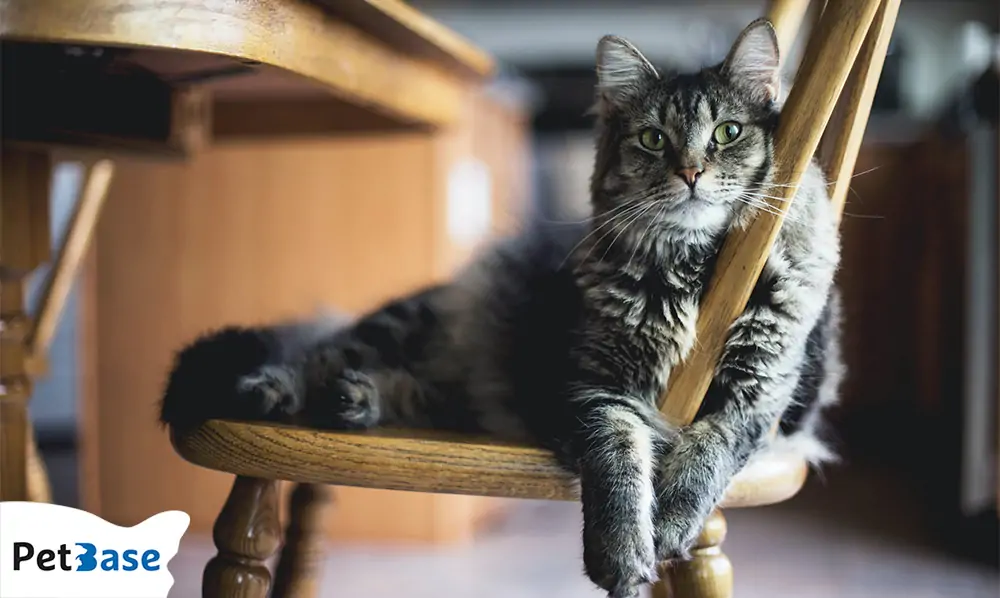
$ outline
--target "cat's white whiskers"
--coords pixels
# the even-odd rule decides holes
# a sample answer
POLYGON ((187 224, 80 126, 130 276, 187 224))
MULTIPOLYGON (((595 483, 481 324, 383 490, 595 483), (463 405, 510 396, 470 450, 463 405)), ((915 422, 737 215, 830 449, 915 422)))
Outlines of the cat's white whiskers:
POLYGON ((755 197, 756 198, 773 200, 777 202, 784 203, 790 202, 790 199, 782 198, 763 193, 757 192, 748 191, 744 191, 742 195, 755 197))
MULTIPOLYGON (((627 226, 633 216, 640 215, 648 205, 643 204, 634 210, 630 210, 627 214, 621 215, 613 220, 613 226, 592 243, 589 249, 580 261, 585 261, 591 254, 595 247, 599 245, 601 241, 611 234, 619 230, 620 227, 627 226)), ((582 244, 581 242, 578 246, 582 244)))
POLYGON ((658 205, 656 201, 647 205, 646 208, 622 226, 619 232, 608 246, 599 261, 603 261, 614 245, 624 232, 633 224, 658 205))
MULTIPOLYGON (((606 212, 594 216, 593 220, 606 218, 607 220, 589 232, 569 251, 561 263, 560 268, 564 267, 571 257, 585 242, 602 229, 613 224, 611 231, 617 230, 617 222, 629 218, 642 208, 648 200, 664 191, 665 185, 658 185, 650 189, 646 189, 627 197, 617 206, 606 212)), ((597 242, 601 240, 608 235, 604 234, 597 242)))
POLYGON ((737 197, 737 200, 749 206, 776 216, 782 216, 790 222, 797 222, 796 219, 789 217, 789 212, 778 208, 764 201, 748 195, 742 195, 737 197))
POLYGON ((654 224, 661 218, 663 213, 666 208, 666 205, 662 205, 658 211, 655 217, 651 218, 643 232, 636 243, 625 269, 626 273, 631 271, 631 264, 646 235, 654 224))
MULTIPOLYGON (((576 250, 580 248, 585 242, 595 234, 607 226, 615 224, 621 220, 626 219, 639 210, 644 206, 639 199, 627 203, 630 207, 615 214, 615 209, 600 216, 608 219, 600 225, 594 228, 577 243, 570 250, 560 265, 560 269, 565 266, 576 250)), ((615 230, 614 225, 611 230, 615 230)))

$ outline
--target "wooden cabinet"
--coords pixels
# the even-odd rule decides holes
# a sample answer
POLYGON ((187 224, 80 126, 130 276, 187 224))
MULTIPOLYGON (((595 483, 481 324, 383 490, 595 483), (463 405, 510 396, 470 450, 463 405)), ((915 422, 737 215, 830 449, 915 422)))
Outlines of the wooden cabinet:
MULTIPOLYGON (((462 196, 448 198, 452 168, 470 159, 488 167, 493 228, 508 226, 526 198, 528 149, 525 118, 515 109, 471 91, 464 96, 462 116, 455 125, 432 132, 371 133, 319 139, 247 140, 220 144, 186 162, 121 161, 100 223, 83 292, 85 379, 81 429, 84 507, 119 525, 132 525, 161 510, 182 509, 192 516, 192 531, 207 532, 227 496, 232 476, 191 466, 175 454, 156 422, 157 404, 174 351, 208 328, 235 323, 252 323, 307 314, 324 305, 356 313, 386 299, 449 275, 481 239, 457 240, 449 235, 448 212, 462 196)), ((477 521, 498 504, 488 499, 338 488, 329 528, 333 538, 441 542, 468 539, 477 521)))

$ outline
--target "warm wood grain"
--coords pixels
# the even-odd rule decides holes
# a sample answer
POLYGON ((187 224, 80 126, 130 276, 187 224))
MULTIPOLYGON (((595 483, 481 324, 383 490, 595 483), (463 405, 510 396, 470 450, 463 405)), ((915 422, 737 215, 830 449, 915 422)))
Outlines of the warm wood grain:
POLYGON ((28 478, 27 449, 29 440, 28 429, 29 424, 26 406, 27 394, 19 391, 21 387, 9 387, 5 384, 0 399, 0 501, 23 501, 29 499, 28 478))
MULTIPOLYGON (((209 531, 231 484, 231 477, 193 467, 176 456, 167 437, 156 428, 156 402, 175 351, 204 330, 227 323, 247 323, 309 315, 322 306, 353 313, 429 282, 435 255, 432 247, 434 142, 427 134, 408 133, 390 136, 219 145, 185 162, 119 161, 97 233, 94 286, 80 302, 93 304, 92 323, 80 355, 93 357, 92 369, 81 372, 94 377, 81 406, 90 419, 80 442, 88 447, 84 467, 98 475, 80 478, 85 493, 99 503, 100 516, 119 525, 135 525, 152 513, 176 507, 192 516, 191 533, 209 531), (384 176, 385 164, 393 164, 393 177, 384 176), (149 462, 157 463, 156 476, 149 475, 149 462)), ((385 492, 345 491, 328 529, 339 538, 426 538, 432 534, 432 522, 425 516, 433 497, 404 501, 385 492), (400 514, 378 519, 376 512, 400 514)))
POLYGON ((281 138, 317 139, 325 137, 377 133, 393 133, 406 132, 411 126, 402 124, 397 120, 348 103, 324 98, 286 99, 269 98, 257 100, 216 100, 213 112, 212 135, 217 144, 281 138))
POLYGON ((0 158, 0 321, 13 324, 13 329, 0 334, 0 500, 24 500, 47 497, 47 478, 37 454, 27 408, 32 389, 23 334, 24 328, 30 321, 26 316, 24 277, 48 258, 49 250, 48 194, 52 162, 47 154, 3 146, 0 158))
POLYGON ((279 523, 277 485, 275 481, 237 477, 227 500, 216 522, 212 535, 219 553, 206 564, 203 579, 203 598, 267 598, 272 576, 265 563, 274 553, 281 543, 282 535, 279 523))
MULTIPOLYGON (((98 227, 93 287, 82 285, 80 302, 93 329, 81 330, 81 356, 93 363, 80 371, 87 379, 81 403, 82 490, 90 510, 119 525, 135 525, 151 513, 173 508, 191 514, 191 534, 209 530, 231 484, 231 477, 186 463, 174 453, 167 435, 156 429, 156 401, 175 350, 206 329, 228 323, 251 323, 306 315, 323 306, 354 313, 452 274, 473 248, 447 234, 448 176, 453 164, 473 157, 491 169, 493 213, 498 227, 512 220, 526 194, 531 146, 525 114, 514 105, 498 102, 494 96, 468 90, 457 126, 433 130, 328 138, 218 144, 186 162, 118 160, 114 180, 98 227), (149 462, 157 462, 156 475, 149 475, 149 462)), ((445 543, 470 542, 485 511, 504 502, 483 497, 408 493, 345 487, 325 524, 326 537, 339 541, 445 543)))
POLYGON ((30 355, 39 356, 47 353, 64 306, 91 242, 114 171, 113 163, 109 160, 100 160, 88 166, 84 185, 63 242, 41 294, 41 300, 34 327, 28 341, 28 351, 30 355))
MULTIPOLYGON (((5 145, 0 150, 0 219, 0 274, 5 278, 25 276, 35 268, 49 259, 50 251, 49 218, 49 189, 52 165, 50 157, 46 151, 23 150, 5 145)), ((14 313, 8 307, 3 313, 10 315, 14 313)))
POLYGON ((830 128, 832 133, 830 154, 824 165, 827 177, 833 184, 830 190, 831 200, 839 217, 843 211, 848 191, 863 138, 900 4, 900 0, 883 0, 869 30, 835 114, 831 117, 830 128))
MULTIPOLYGON (((379 39, 307 0, 258 0, 251 2, 202 2, 198 0, 172 0, 160 3, 137 0, 94 0, 84 3, 73 0, 6 0, 0 3, 0 36, 6 39, 59 43, 133 47, 145 51, 134 58, 161 75, 178 69, 178 62, 199 60, 201 53, 228 58, 228 67, 249 63, 264 65, 234 79, 236 87, 227 89, 246 95, 329 93, 357 105, 389 115, 404 122, 437 125, 451 122, 458 107, 461 80, 435 61, 393 47, 393 39, 379 39), (179 49, 200 54, 181 53, 179 49)), ((426 42, 452 58, 447 65, 467 64, 462 55, 447 52, 454 42, 430 41, 426 42)), ((394 11, 379 9, 369 18, 388 26, 394 11)), ((421 36, 410 23, 401 26, 409 29, 411 42, 421 36)), ((479 58, 467 69, 476 73, 484 66, 479 58)))
POLYGON ((285 533, 285 539, 276 568, 272 598, 315 598, 318 594, 324 543, 323 532, 323 520, 332 498, 332 490, 324 485, 308 484, 297 484, 291 494, 288 510, 289 520, 285 533))
MULTIPOLYGON (((94 398, 99 396, 98 371, 99 360, 94 339, 98 329, 96 295, 97 282, 97 242, 96 238, 82 266, 78 290, 78 334, 74 349, 78 357, 78 373, 76 386, 78 413, 75 430, 77 438, 77 469, 79 482, 78 487, 80 508, 92 513, 101 513, 100 495, 101 465, 99 456, 101 432, 99 407, 94 398)), ((104 424, 115 431, 113 420, 104 424)))
MULTIPOLYGON (((31 391, 30 381, 23 373, 24 352, 22 343, 3 341, 0 345, 0 501, 27 500, 29 496, 28 483, 27 447, 30 440, 27 404, 31 391)), ((0 312, 7 310, 17 313, 23 310, 24 290, 20 280, 0 280, 0 312)))
POLYGON ((782 56, 786 55, 794 44, 812 0, 770 0, 767 15, 775 29, 779 43, 779 51, 782 56))
POLYGON ((663 587, 654 590, 654 598, 662 596, 672 596, 676 598, 733 598, 733 567, 727 556, 723 553, 721 547, 727 532, 726 522, 721 512, 717 510, 708 518, 692 552, 690 560, 673 563, 663 568, 666 580, 657 585, 669 585, 671 590, 668 594, 663 587))
POLYGON ((783 221, 783 213, 796 192, 799 180, 814 153, 879 5, 879 0, 843 0, 827 5, 815 32, 811 35, 796 81, 783 109, 783 116, 775 141, 775 186, 768 194, 778 198, 770 201, 775 213, 760 211, 747 229, 731 233, 721 249, 714 276, 701 303, 697 327, 698 343, 685 362, 673 370, 667 390, 661 398, 661 410, 668 421, 678 425, 686 425, 694 419, 711 381, 731 325, 743 311, 783 221))
POLYGON ((32 502, 52 503, 52 491, 47 468, 39 452, 34 432, 33 426, 29 425, 26 429, 26 464, 27 486, 27 499, 32 502))
POLYGON ((315 0, 376 38, 384 40, 407 53, 434 61, 463 75, 486 77, 493 73, 494 65, 491 57, 464 38, 413 8, 401 0, 315 0))
MULTIPOLYGON (((179 454, 190 462, 209 468, 245 476, 313 483, 413 491, 518 498, 573 500, 578 498, 578 484, 556 462, 549 452, 531 447, 427 431, 399 430, 378 430, 365 433, 325 432, 296 427, 215 420, 191 431, 172 433, 172 441, 179 454)), ((735 479, 723 504, 730 507, 755 506, 784 500, 795 494, 804 482, 806 469, 803 460, 792 455, 776 453, 759 457, 735 479)))

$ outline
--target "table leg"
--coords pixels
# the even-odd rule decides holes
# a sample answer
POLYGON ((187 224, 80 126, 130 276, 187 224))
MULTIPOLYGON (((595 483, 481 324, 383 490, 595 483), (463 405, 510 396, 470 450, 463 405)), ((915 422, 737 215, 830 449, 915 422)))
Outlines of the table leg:
POLYGON ((24 306, 24 277, 49 258, 49 228, 48 195, 51 170, 48 154, 21 150, 4 146, 0 155, 0 290, 0 322, 4 323, 0 335, 0 500, 25 500, 29 498, 28 481, 29 477, 28 446, 33 442, 26 405, 31 392, 31 384, 25 369, 26 358, 24 341, 27 319, 24 306))
POLYGON ((49 205, 49 191, 51 183, 51 159, 47 154, 7 147, 3 147, 0 185, 0 322, 4 323, 0 331, 0 500, 51 501, 51 490, 46 469, 39 455, 27 408, 31 393, 31 378, 47 350, 71 287, 91 241, 113 172, 113 164, 107 160, 100 160, 88 165, 86 179, 70 225, 44 288, 36 322, 32 322, 25 307, 24 278, 43 263, 49 261, 51 251, 49 205))
MULTIPOLYGON (((24 344, 8 335, 0 336, 0 500, 7 501, 28 500, 28 444, 33 441, 33 435, 29 431, 27 404, 31 391, 31 382, 24 373, 24 344)), ((19 313, 23 306, 23 285, 19 279, 9 280, 0 280, 0 320, 5 322, 15 319, 10 313, 19 313)))

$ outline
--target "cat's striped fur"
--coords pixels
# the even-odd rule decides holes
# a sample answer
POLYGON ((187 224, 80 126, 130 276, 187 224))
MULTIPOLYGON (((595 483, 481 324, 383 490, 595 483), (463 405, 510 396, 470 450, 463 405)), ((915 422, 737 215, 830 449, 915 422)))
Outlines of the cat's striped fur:
POLYGON ((163 399, 162 420, 177 427, 214 417, 288 420, 319 427, 356 428, 392 424, 474 431, 533 442, 551 449, 568 469, 580 476, 584 519, 584 564, 589 577, 616 598, 637 596, 641 584, 654 578, 657 561, 686 555, 705 517, 718 502, 731 479, 764 442, 771 423, 782 417, 782 443, 799 438, 816 447, 817 406, 834 398, 840 377, 836 302, 832 285, 839 254, 836 225, 819 168, 810 165, 747 310, 734 326, 704 406, 695 423, 678 431, 665 424, 654 406, 672 369, 692 348, 699 301, 725 232, 745 224, 771 177, 772 139, 778 121, 777 50, 773 31, 767 22, 754 22, 740 37, 724 64, 694 74, 669 76, 657 72, 631 45, 617 38, 603 38, 598 50, 597 155, 592 183, 593 218, 586 226, 536 225, 486 252, 451 281, 381 307, 348 326, 324 321, 269 328, 232 328, 204 337, 180 353, 163 399), (724 146, 712 137, 715 126, 728 120, 741 124, 740 137, 724 146), (667 138, 661 150, 642 147, 640 132, 651 127, 667 138), (675 172, 695 166, 702 172, 690 185, 675 172))

